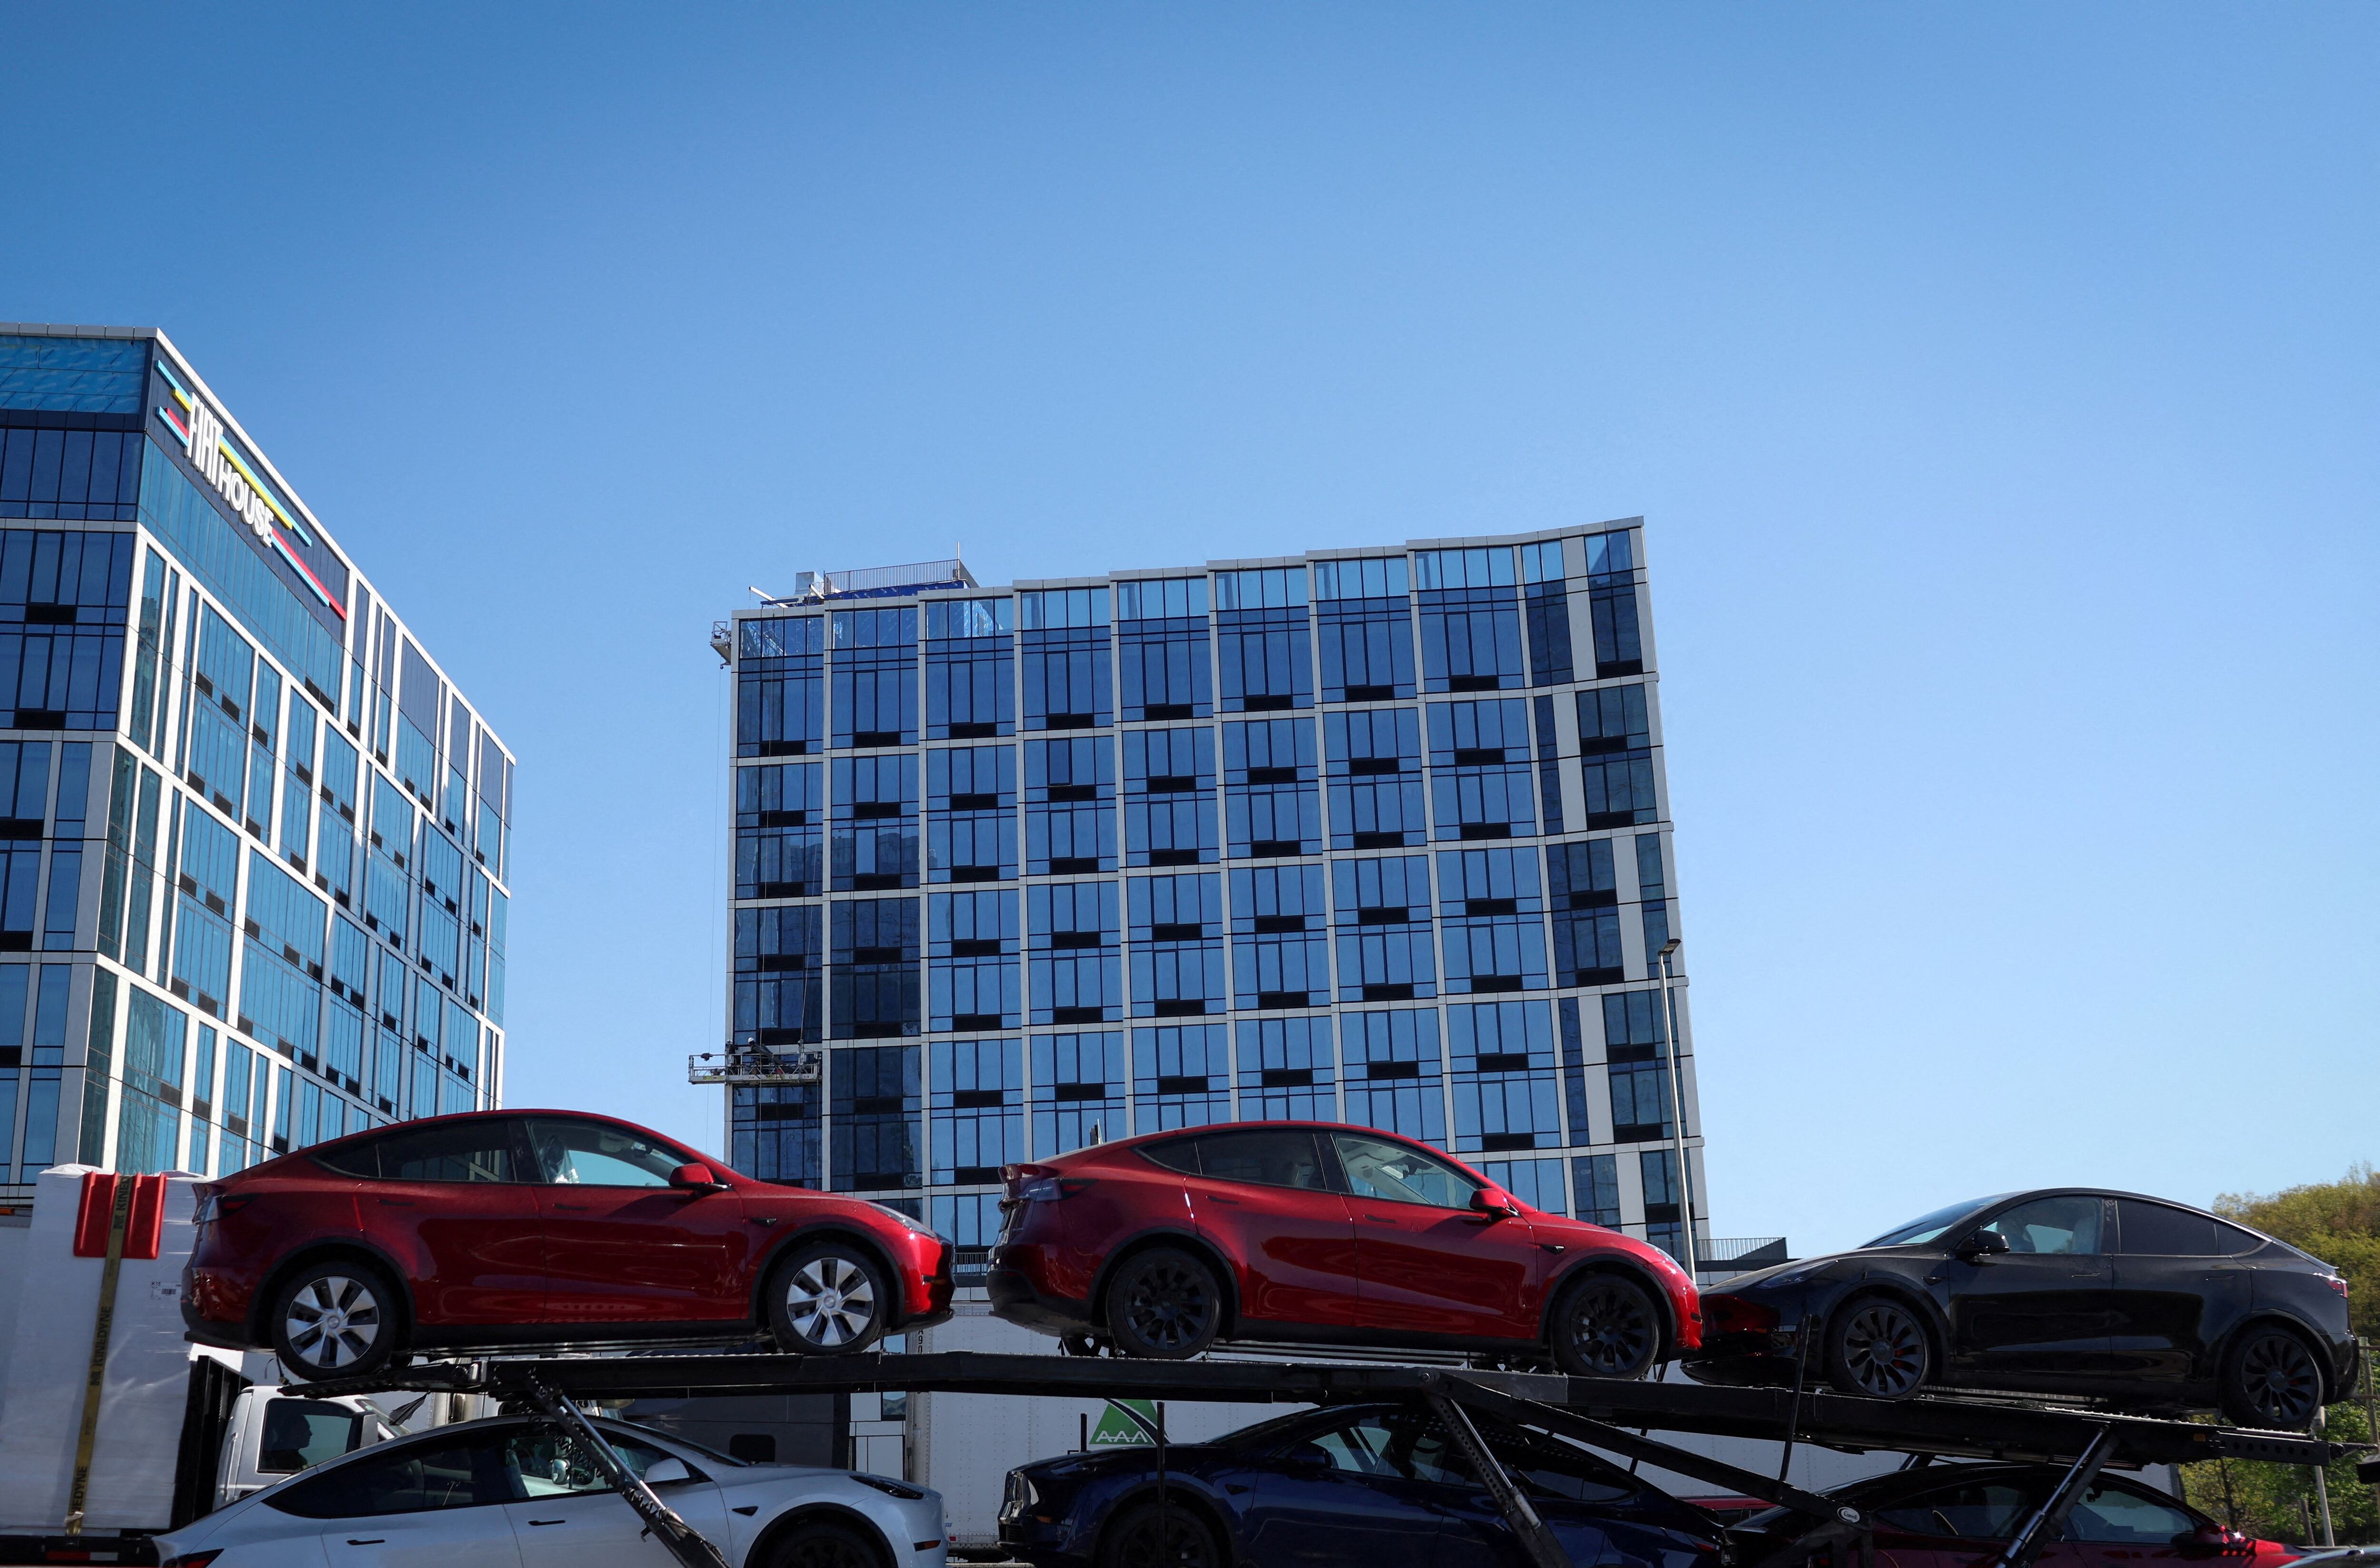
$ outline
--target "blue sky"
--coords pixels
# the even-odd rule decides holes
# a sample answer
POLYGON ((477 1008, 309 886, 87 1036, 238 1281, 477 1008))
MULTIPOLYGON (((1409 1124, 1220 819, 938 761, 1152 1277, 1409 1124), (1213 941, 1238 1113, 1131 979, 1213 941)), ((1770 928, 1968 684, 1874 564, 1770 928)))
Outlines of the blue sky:
POLYGON ((2079 1179, 2190 1198, 2328 1178, 2374 1153, 2374 228, 2376 13, 2343 6, 1628 7, 1624 6, 18 7, 0 48, 0 318, 163 325, 520 754, 510 1096, 625 1113, 715 1145, 716 1099, 678 1082, 683 1055, 721 1039, 725 694, 707 626, 795 572, 965 553, 985 581, 1646 516, 1717 1233, 1839 1246, 1963 1194, 2079 1179))

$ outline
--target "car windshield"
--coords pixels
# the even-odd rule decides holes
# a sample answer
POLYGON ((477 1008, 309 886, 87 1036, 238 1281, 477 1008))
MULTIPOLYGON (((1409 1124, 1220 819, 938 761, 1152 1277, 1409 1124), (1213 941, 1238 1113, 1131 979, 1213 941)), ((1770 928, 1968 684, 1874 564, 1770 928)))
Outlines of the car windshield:
POLYGON ((1937 1240, 1961 1220, 2011 1195, 2002 1194, 1944 1207, 1886 1233, 1864 1244, 1868 1247, 1905 1245, 1920 1245, 1937 1240))

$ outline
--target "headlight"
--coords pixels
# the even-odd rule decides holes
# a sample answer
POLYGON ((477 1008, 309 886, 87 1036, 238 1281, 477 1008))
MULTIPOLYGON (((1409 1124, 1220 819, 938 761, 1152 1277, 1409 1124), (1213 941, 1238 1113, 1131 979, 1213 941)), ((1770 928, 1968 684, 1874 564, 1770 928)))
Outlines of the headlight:
POLYGON ((880 1203, 870 1205, 911 1232, 941 1239, 937 1232, 925 1222, 893 1207, 880 1203))
POLYGON ((924 1491, 914 1487, 884 1477, 864 1473, 853 1472, 850 1478, 890 1496, 907 1501, 922 1500, 926 1495, 924 1491))

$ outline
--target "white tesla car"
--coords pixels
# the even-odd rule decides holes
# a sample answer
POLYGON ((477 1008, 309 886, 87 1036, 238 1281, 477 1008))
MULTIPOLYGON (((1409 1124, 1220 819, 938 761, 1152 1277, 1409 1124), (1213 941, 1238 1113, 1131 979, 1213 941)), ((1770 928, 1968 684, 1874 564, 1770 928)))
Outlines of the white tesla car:
MULTIPOLYGON (((567 1440, 528 1416, 506 1416, 455 1425, 369 1448, 315 1467, 158 1538, 159 1558, 168 1568, 676 1568, 674 1557, 644 1530, 643 1520, 567 1440)), ((846 1471, 743 1463, 678 1438, 601 1418, 596 1424, 627 1465, 661 1499, 717 1548, 731 1568, 946 1568, 946 1525, 940 1494, 891 1479, 846 1471)))

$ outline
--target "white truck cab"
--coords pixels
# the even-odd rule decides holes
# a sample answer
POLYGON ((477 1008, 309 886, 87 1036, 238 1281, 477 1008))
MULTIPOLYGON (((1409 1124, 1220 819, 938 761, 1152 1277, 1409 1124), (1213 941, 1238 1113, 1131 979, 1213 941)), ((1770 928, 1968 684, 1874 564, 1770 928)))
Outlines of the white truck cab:
POLYGON ((396 1423, 370 1399, 308 1396, 261 1385, 243 1390, 237 1397, 224 1439, 213 1506, 219 1508, 276 1483, 310 1466, 400 1435, 396 1423))

